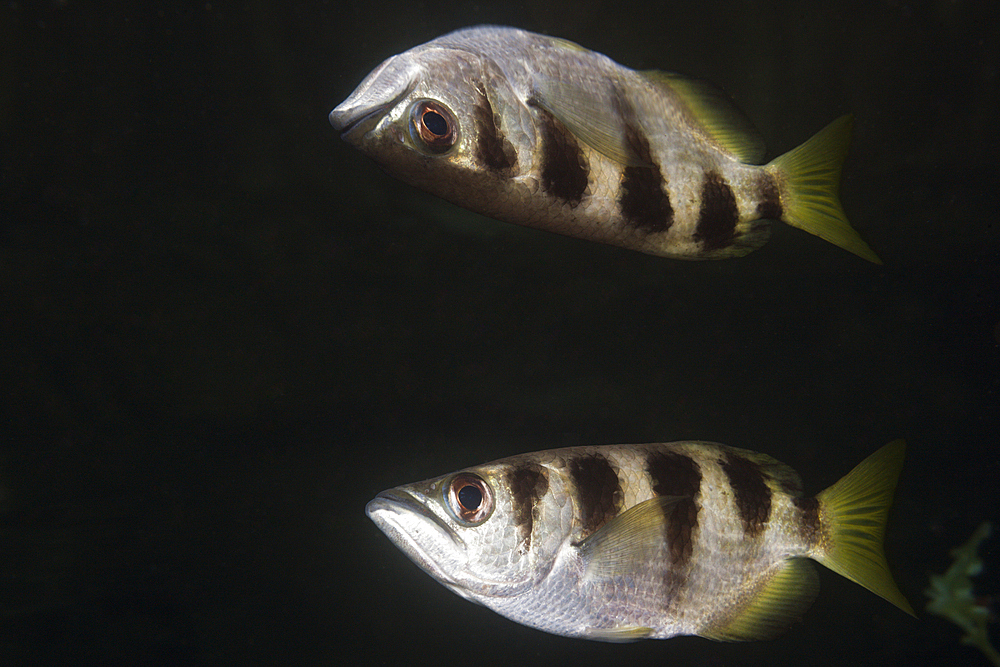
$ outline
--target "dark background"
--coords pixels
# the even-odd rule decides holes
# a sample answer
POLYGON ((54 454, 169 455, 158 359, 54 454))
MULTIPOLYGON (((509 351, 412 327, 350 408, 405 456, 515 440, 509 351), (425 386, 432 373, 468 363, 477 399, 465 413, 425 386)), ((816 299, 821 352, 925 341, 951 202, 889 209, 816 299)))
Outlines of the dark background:
MULTIPOLYGON (((615 646, 554 637, 517 625, 451 594, 412 565, 364 516, 364 504, 380 490, 519 452, 563 445, 705 439, 766 452, 799 469, 811 493, 828 486, 881 444, 903 436, 911 445, 887 537, 888 556, 904 594, 922 611, 927 580, 984 518, 997 518, 1000 408, 1000 268, 997 15, 979 2, 750 3, 524 2, 411 2, 265 3, 7 2, 0 10, 0 566, 0 664, 260 665, 427 662, 434 664, 912 665, 987 663, 948 621, 924 613, 915 621, 868 592, 824 570, 820 598, 802 622, 777 641, 726 645, 693 638, 615 646), (743 259, 706 263, 677 262, 502 224, 458 209, 392 180, 338 138, 325 117, 380 60, 457 27, 486 22, 510 24, 575 40, 634 68, 667 68, 715 82, 758 124, 774 156, 794 147, 842 113, 854 112, 857 125, 841 191, 849 219, 886 263, 876 267, 796 229, 780 226, 767 246, 743 259)), ((997 538, 984 544, 980 594, 998 592, 997 538)))

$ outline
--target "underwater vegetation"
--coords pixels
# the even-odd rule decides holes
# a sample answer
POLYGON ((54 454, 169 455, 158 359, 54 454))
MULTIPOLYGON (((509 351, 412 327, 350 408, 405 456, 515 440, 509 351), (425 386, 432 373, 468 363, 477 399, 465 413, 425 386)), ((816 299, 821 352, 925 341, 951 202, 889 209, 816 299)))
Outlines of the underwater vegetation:
POLYGON ((930 585, 924 592, 931 600, 926 607, 928 612, 947 618, 964 629, 966 633, 962 638, 962 643, 978 647, 994 665, 1000 665, 1000 655, 990 643, 987 628, 990 612, 986 606, 978 603, 973 591, 971 576, 977 575, 983 571, 983 564, 977 553, 978 545, 989 536, 992 528, 990 522, 983 522, 965 544, 952 550, 955 561, 944 575, 931 575, 930 585))

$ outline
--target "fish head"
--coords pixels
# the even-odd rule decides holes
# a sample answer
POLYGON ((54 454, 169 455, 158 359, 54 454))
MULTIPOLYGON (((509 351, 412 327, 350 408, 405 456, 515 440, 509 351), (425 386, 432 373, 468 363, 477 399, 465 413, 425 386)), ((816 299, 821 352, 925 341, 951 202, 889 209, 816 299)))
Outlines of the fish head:
POLYGON ((389 58, 369 74, 346 100, 331 111, 329 118, 334 128, 341 132, 342 138, 376 161, 391 176, 461 205, 467 205, 470 198, 487 199, 518 172, 519 147, 530 150, 536 139, 529 111, 521 102, 496 62, 481 54, 434 41, 389 58))
POLYGON ((548 479, 511 475, 509 466, 489 464, 385 491, 367 504, 366 513, 400 550, 435 579, 463 597, 489 606, 490 599, 515 597, 529 591, 550 572, 560 547, 567 540, 572 523, 572 503, 553 503, 551 494, 544 494, 548 479))

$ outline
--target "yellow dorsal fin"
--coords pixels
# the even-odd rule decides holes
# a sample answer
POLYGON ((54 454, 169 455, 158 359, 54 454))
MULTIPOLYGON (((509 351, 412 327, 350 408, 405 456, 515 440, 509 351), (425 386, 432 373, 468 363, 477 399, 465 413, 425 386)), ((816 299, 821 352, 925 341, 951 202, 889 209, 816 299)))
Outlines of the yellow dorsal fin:
POLYGON ((798 620, 813 602, 818 592, 819 582, 814 566, 806 559, 794 558, 782 562, 773 576, 768 580, 762 581, 757 589, 748 593, 744 603, 737 602, 738 611, 707 628, 700 629, 697 634, 706 638, 722 641, 742 641, 772 638, 782 633, 789 625, 798 620))
POLYGON ((896 586, 885 559, 882 545, 888 512, 902 466, 905 453, 904 440, 896 440, 884 446, 864 460, 842 479, 818 495, 823 527, 829 534, 829 547, 815 557, 820 563, 875 593, 915 617, 913 609, 896 586))
POLYGON ((802 495, 802 483, 799 474, 789 466, 777 460, 766 454, 744 449, 732 447, 727 447, 727 449, 752 462, 768 477, 776 482, 782 491, 791 495, 802 495))
POLYGON ((679 97, 707 134, 723 148, 734 155, 743 163, 758 164, 763 160, 766 148, 763 139, 748 118, 738 110, 722 91, 708 83, 674 73, 655 70, 647 70, 639 73, 653 84, 667 89, 679 97))

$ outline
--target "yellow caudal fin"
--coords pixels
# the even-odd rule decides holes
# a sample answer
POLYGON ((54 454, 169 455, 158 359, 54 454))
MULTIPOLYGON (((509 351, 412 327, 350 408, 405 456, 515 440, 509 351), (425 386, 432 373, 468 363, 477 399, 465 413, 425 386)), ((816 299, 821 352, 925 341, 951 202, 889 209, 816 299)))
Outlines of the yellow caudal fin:
POLYGON ((883 540, 887 517, 905 454, 905 442, 899 439, 884 446, 864 460, 842 479, 817 496, 823 521, 823 529, 829 537, 827 551, 816 556, 817 560, 828 568, 868 589, 915 617, 913 609, 900 592, 892 578, 883 551, 883 540))
POLYGON ((850 225, 840 203, 838 193, 842 167, 849 145, 853 120, 849 114, 834 121, 802 145, 775 159, 765 167, 781 185, 782 221, 820 237, 871 262, 882 264, 878 257, 850 225))

